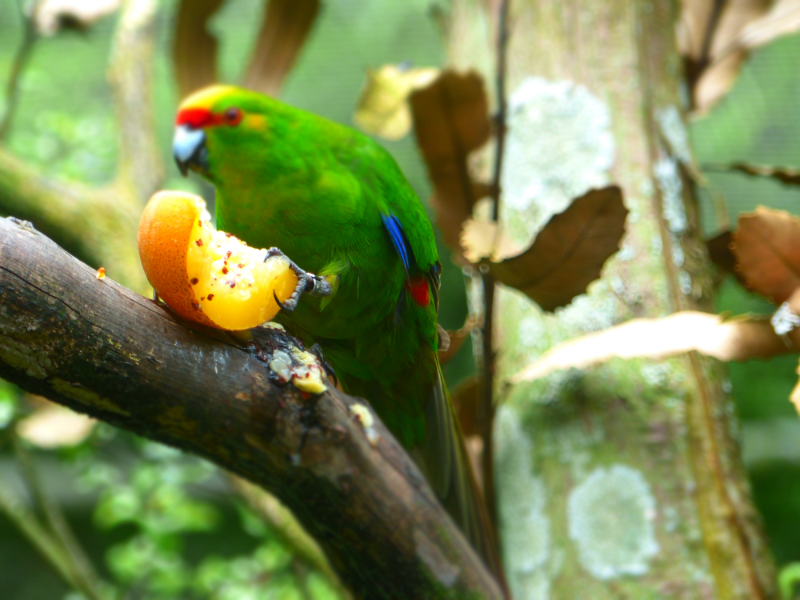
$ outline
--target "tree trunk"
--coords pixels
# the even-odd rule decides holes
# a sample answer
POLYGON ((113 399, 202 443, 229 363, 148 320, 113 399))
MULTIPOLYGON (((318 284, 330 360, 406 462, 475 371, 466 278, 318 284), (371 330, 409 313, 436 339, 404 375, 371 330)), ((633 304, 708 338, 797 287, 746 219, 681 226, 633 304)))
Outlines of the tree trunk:
MULTIPOLYGON (((695 353, 664 361, 616 359, 599 367, 557 372, 537 381, 511 385, 507 379, 555 343, 637 317, 660 316, 679 310, 709 310, 713 287, 691 178, 691 156, 680 99, 682 71, 673 36, 678 3, 668 0, 511 0, 507 82, 508 106, 501 223, 517 242, 525 242, 554 214, 592 187, 613 183, 622 186, 630 213, 621 252, 604 267, 603 278, 566 308, 547 315, 521 294, 501 287, 495 304, 497 364, 496 479, 500 535, 510 584, 516 599, 694 598, 761 599, 776 597, 774 567, 752 502, 734 433, 735 422, 724 365, 695 353)), ((496 56, 498 2, 455 0, 444 24, 451 59, 459 69, 478 69, 491 83, 496 56)))

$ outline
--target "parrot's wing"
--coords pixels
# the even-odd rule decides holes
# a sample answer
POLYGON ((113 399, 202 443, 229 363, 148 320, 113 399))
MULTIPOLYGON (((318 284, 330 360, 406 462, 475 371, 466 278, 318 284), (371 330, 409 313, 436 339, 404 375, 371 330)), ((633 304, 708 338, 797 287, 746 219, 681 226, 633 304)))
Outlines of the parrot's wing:
POLYGON ((414 259, 413 253, 403 227, 398 218, 393 214, 381 213, 381 218, 384 226, 389 236, 393 246, 402 260, 407 277, 411 266, 411 260, 414 259))
POLYGON ((470 461, 468 453, 437 359, 438 378, 431 392, 425 408, 427 424, 436 424, 427 430, 421 450, 421 458, 428 478, 435 492, 450 515, 457 523, 472 545, 483 558, 493 573, 503 573, 488 513, 470 461))
POLYGON ((363 138, 363 163, 371 165, 372 169, 368 177, 361 177, 362 184, 367 186, 369 196, 377 205, 394 245, 404 262, 407 272, 414 276, 414 261, 420 274, 425 273, 438 262, 438 254, 433 229, 429 218, 421 201, 392 156, 382 147, 368 138, 363 138), (392 220, 388 223, 387 216, 392 220))
POLYGON ((407 278, 415 271, 424 271, 427 287, 434 300, 435 311, 438 315, 439 301, 439 291, 441 284, 441 264, 437 259, 432 265, 425 265, 421 268, 417 260, 403 226, 397 216, 391 213, 387 214, 381 212, 381 217, 385 228, 396 251, 403 263, 407 278))
MULTIPOLYGON (((445 384, 437 356, 436 341, 421 350, 422 361, 435 364, 436 372, 435 383, 423 402, 426 426, 422 443, 409 449, 412 455, 425 472, 427 478, 437 496, 493 572, 501 576, 502 571, 490 521, 445 384)), ((381 194, 377 195, 383 224, 393 247, 403 263, 412 296, 416 303, 420 298, 433 299, 433 306, 429 301, 418 303, 431 311, 434 341, 439 338, 436 324, 441 268, 431 224, 423 206, 392 158, 386 154, 388 160, 384 164, 381 194), (414 296, 417 286, 424 287, 429 295, 414 296)), ((405 303, 401 294, 399 309, 405 303)))
MULTIPOLYGON (((468 458, 461 433, 444 383, 435 348, 423 349, 423 355, 431 354, 429 360, 436 363, 436 380, 424 404, 426 431, 416 459, 422 465, 435 492, 474 545, 489 559, 494 547, 490 537, 486 539, 489 532, 485 509, 468 458)), ((394 214, 382 214, 383 223, 395 249, 402 261, 407 273, 419 270, 416 260, 403 226, 394 214)), ((432 292, 438 311, 438 292, 441 267, 437 261, 428 271, 424 280, 432 292)))

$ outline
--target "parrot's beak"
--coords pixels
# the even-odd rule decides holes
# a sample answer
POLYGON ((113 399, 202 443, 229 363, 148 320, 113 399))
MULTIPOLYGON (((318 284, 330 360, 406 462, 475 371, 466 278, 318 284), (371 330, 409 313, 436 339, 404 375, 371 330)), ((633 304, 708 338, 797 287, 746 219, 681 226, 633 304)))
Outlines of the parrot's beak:
POLYGON ((206 146, 206 133, 201 129, 195 129, 188 125, 181 125, 176 127, 173 142, 173 154, 178 167, 184 177, 190 169, 198 171, 202 173, 208 171, 208 152, 206 146))

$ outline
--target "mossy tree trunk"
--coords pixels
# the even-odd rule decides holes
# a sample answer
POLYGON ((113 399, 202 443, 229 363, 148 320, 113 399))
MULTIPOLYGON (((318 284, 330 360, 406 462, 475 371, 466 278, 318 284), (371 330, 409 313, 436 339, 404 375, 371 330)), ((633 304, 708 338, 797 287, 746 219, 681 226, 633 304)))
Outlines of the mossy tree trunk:
MULTIPOLYGON (((557 372, 536 381, 511 386, 507 379, 555 343, 637 317, 660 316, 679 310, 711 308, 712 283, 692 182, 686 175, 691 158, 681 102, 682 71, 673 33, 679 4, 670 0, 512 0, 509 22, 507 139, 500 222, 521 243, 574 198, 593 187, 615 182, 623 188, 630 214, 621 252, 604 267, 603 278, 566 308, 547 315, 520 293, 500 288, 496 304, 497 393, 501 400, 495 428, 497 500, 504 559, 515 599, 709 598, 750 600, 775 597, 774 569, 751 497, 734 435, 735 424, 724 365, 694 354, 663 361, 617 359, 595 368, 557 372)), ((495 79, 498 1, 454 0, 444 22, 450 57, 457 68, 479 69, 490 83, 495 79)))

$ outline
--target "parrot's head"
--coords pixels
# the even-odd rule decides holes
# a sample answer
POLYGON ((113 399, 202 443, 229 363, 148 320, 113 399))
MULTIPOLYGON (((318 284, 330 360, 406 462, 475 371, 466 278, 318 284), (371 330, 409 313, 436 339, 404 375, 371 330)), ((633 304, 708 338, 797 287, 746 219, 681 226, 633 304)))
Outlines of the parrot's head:
POLYGON ((189 170, 194 170, 213 182, 220 182, 222 174, 227 166, 245 167, 249 157, 257 156, 269 140, 275 119, 271 118, 280 114, 280 103, 262 94, 230 86, 216 85, 199 90, 185 99, 180 106, 177 114, 173 142, 173 155, 182 174, 186 176, 189 170))

